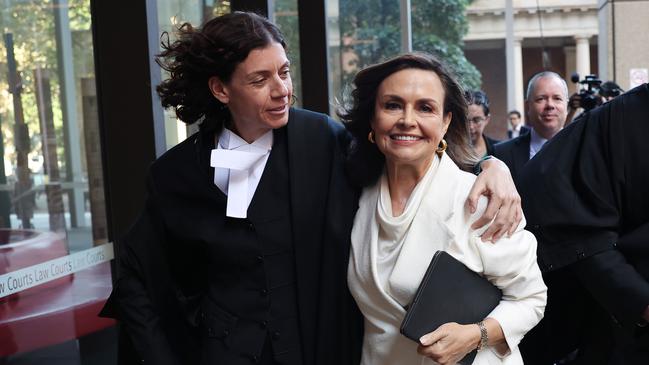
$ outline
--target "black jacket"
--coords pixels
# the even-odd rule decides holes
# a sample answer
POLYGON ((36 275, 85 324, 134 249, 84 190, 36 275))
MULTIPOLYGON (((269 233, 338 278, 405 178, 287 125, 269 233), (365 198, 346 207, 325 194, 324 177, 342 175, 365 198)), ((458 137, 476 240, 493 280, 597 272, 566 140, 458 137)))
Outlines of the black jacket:
POLYGON ((519 179, 523 205, 529 229, 534 232, 539 242, 538 248, 539 266, 546 272, 572 272, 580 283, 626 333, 636 337, 635 349, 644 346, 644 351, 649 350, 646 328, 642 329, 635 324, 642 322, 641 313, 649 304, 649 143, 649 86, 645 84, 620 96, 598 108, 584 114, 553 137, 535 157, 526 164, 519 179))
MULTIPOLYGON (((220 192, 213 182, 214 169, 210 167, 210 152, 214 147, 215 131, 201 130, 160 157, 150 168, 146 208, 133 228, 120 244, 118 281, 104 311, 122 320, 141 358, 151 364, 198 364, 201 339, 197 327, 199 307, 206 290, 207 266, 218 264, 208 237, 218 235, 216 221, 223 218, 225 211, 214 208, 220 192)), ((288 157, 291 204, 291 232, 286 232, 293 239, 297 282, 296 286, 302 349, 305 364, 358 364, 362 339, 361 316, 347 289, 346 276, 352 222, 357 202, 357 193, 349 187, 344 174, 342 150, 347 142, 347 135, 342 126, 323 115, 292 108, 287 128, 288 157)), ((235 242, 232 247, 222 255, 223 264, 232 263, 238 255, 235 242)))
POLYGON ((505 163, 509 167, 511 174, 518 189, 520 190, 518 183, 518 179, 525 165, 529 160, 529 151, 531 138, 531 134, 529 132, 513 139, 495 144, 493 150, 493 155, 505 163))
MULTIPOLYGON (((520 130, 519 135, 516 137, 524 136, 522 135, 527 134, 531 132, 531 128, 529 126, 523 125, 520 130)), ((512 130, 509 129, 507 132, 507 135, 509 139, 512 139, 512 130)))
POLYGON ((493 155, 494 153, 494 146, 501 141, 497 140, 496 140, 486 136, 486 135, 483 134, 483 138, 485 142, 486 148, 486 155, 493 155))

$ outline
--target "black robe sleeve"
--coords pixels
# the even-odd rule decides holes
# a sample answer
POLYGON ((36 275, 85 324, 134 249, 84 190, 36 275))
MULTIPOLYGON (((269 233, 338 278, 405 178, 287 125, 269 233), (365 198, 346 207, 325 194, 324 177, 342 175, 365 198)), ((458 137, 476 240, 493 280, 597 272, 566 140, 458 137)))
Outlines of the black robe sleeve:
POLYGON ((582 116, 554 137, 524 168, 520 184, 524 210, 528 221, 528 228, 535 233, 539 242, 539 264, 545 272, 569 266, 593 296, 622 325, 634 325, 642 321, 641 314, 649 303, 649 228, 649 106, 649 87, 645 84, 582 116))
POLYGON ((197 354, 192 355, 190 349, 196 345, 186 331, 187 324, 184 320, 186 312, 181 310, 182 300, 176 292, 168 264, 169 250, 166 237, 164 223, 158 206, 154 180, 151 171, 147 179, 147 187, 148 195, 143 212, 128 233, 119 243, 120 247, 117 267, 118 277, 114 290, 103 313, 119 319, 127 332, 139 358, 150 364, 177 365, 185 364, 197 354))
MULTIPOLYGON (((363 318, 347 286, 347 272, 351 240, 351 231, 355 213, 358 205, 359 191, 351 186, 346 176, 344 168, 344 161, 351 138, 350 134, 339 124, 329 119, 328 124, 335 135, 336 142, 332 160, 326 216, 324 242, 338 246, 336 250, 327 249, 323 250, 323 260, 331 266, 341 268, 327 277, 321 277, 321 286, 326 287, 329 282, 334 282, 331 293, 339 297, 339 306, 334 310, 329 309, 320 311, 320 318, 321 328, 326 331, 329 326, 340 326, 335 321, 346 321, 345 325, 341 327, 344 331, 338 331, 337 336, 329 336, 319 348, 319 364, 330 364, 355 365, 360 363, 363 335, 363 318), (339 353, 331 352, 335 348, 340 349, 339 353)), ((329 331, 334 333, 336 329, 332 327, 329 331)))

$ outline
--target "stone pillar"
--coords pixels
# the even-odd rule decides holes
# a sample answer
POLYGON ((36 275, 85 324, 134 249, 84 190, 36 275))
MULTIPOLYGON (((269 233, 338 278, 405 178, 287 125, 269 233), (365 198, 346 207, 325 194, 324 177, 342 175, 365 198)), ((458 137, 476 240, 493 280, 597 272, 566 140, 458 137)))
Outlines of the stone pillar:
POLYGON ((582 36, 575 36, 576 44, 576 61, 577 71, 579 74, 581 80, 587 75, 591 73, 590 66, 590 59, 589 36, 580 35, 582 36))
POLYGON ((613 21, 612 14, 613 3, 608 0, 598 0, 598 53, 598 76, 603 80, 613 80, 615 71, 613 69, 614 60, 613 53, 612 35, 615 33, 612 30, 613 21))
POLYGON ((523 71, 522 46, 522 38, 515 38, 513 42, 514 73, 515 109, 519 111, 524 115, 525 84, 524 86, 523 71))
MULTIPOLYGON (((576 92, 578 88, 577 84, 570 81, 570 78, 573 73, 577 71, 576 56, 576 46, 564 46, 565 64, 565 73, 567 85, 568 86, 569 96, 576 92)), ((582 77, 581 73, 579 77, 582 77)))

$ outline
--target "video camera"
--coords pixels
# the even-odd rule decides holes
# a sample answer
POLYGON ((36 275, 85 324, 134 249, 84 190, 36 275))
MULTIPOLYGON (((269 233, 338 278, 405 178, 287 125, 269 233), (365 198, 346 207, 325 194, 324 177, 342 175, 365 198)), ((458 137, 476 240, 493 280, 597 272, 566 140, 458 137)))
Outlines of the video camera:
POLYGON ((586 111, 588 111, 596 107, 602 103, 601 97, 599 95, 599 89, 602 82, 595 74, 586 75, 583 80, 579 80, 579 74, 574 72, 571 76, 571 82, 576 83, 582 84, 578 93, 580 106, 586 111))

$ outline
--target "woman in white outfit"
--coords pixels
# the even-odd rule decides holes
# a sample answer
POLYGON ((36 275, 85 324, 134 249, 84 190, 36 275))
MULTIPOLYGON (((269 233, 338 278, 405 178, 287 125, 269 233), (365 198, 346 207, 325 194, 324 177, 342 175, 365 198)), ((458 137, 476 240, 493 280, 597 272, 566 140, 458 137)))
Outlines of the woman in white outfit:
POLYGON ((406 54, 358 72, 354 82, 353 103, 341 116, 357 141, 350 156, 349 173, 365 185, 354 222, 348 277, 349 287, 365 318, 362 365, 453 364, 475 349, 480 349, 473 364, 523 364, 517 346, 524 334, 539 322, 543 315, 547 291, 536 262, 536 240, 532 234, 524 230, 524 220, 513 234, 494 243, 481 241, 482 230, 473 230, 470 225, 482 214, 486 202, 484 198, 473 213, 464 204, 475 179, 473 174, 466 172, 476 161, 468 140, 466 105, 461 88, 444 66, 432 56, 421 54, 406 54), (482 321, 476 324, 447 323, 421 338, 419 345, 398 333, 400 325, 434 253, 438 250, 444 250, 502 290, 503 296, 498 306, 482 321))

